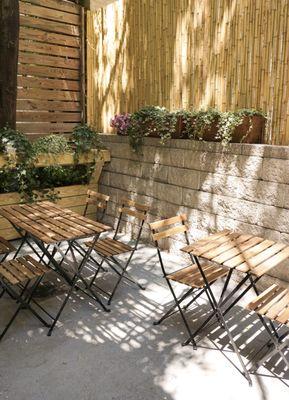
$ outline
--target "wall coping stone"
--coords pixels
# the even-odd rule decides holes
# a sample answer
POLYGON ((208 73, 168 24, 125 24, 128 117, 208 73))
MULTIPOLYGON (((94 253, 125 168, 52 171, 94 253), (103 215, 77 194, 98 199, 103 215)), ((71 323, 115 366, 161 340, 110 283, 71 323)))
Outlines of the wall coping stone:
MULTIPOLYGON (((222 153, 239 155, 254 156, 264 158, 289 159, 289 146, 282 146, 262 144, 248 144, 232 143, 225 147, 220 142, 212 142, 198 141, 186 139, 169 139, 163 146, 160 142, 158 138, 152 138, 148 137, 144 139, 144 146, 151 146, 165 148, 174 148, 199 151, 204 151, 212 153, 222 153)), ((100 133, 101 139, 105 142, 130 144, 128 136, 122 136, 114 134, 106 134, 100 133)))

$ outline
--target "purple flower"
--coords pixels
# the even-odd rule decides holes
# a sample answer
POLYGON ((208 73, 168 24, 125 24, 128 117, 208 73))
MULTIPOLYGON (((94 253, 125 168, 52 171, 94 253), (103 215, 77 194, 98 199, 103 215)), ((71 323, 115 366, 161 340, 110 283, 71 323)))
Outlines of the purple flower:
POLYGON ((115 117, 111 119, 110 124, 111 127, 116 128, 118 134, 124 135, 127 133, 127 129, 129 128, 131 120, 131 114, 127 113, 125 114, 120 114, 113 116, 115 117))

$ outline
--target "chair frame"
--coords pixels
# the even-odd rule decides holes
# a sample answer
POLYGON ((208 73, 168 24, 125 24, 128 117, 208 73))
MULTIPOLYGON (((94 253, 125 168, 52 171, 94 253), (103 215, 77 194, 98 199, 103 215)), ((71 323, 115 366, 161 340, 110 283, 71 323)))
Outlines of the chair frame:
POLYGON ((98 209, 102 209, 101 217, 96 220, 102 221, 104 217, 110 197, 109 195, 103 194, 99 192, 94 191, 88 188, 87 192, 86 203, 83 214, 84 218, 86 215, 88 210, 88 206, 92 204, 96 206, 97 208, 96 213, 97 215, 98 209))
MULTIPOLYGON (((87 191, 86 204, 83 212, 83 216, 86 217, 89 205, 94 205, 97 207, 96 214, 96 220, 100 222, 102 222, 104 218, 107 208, 108 203, 110 198, 110 196, 105 194, 88 189, 87 191), (98 209, 102 210, 100 218, 97 218, 98 209)), ((82 248, 82 247, 77 241, 73 241, 68 244, 68 247, 65 253, 66 256, 68 252, 68 251, 73 249, 82 256, 84 256, 85 252, 82 248)), ((97 264, 96 260, 90 255, 90 260, 94 262, 93 263, 97 264)), ((106 271, 102 266, 100 270, 106 271)), ((63 258, 61 262, 62 264, 63 260, 63 258)))
MULTIPOLYGON (((54 322, 54 317, 49 313, 37 302, 33 298, 34 295, 46 272, 50 272, 48 270, 40 275, 32 278, 27 277, 20 282, 15 277, 9 270, 5 272, 3 268, 4 264, 3 259, 0 264, 1 272, 0 283, 0 287, 2 290, 0 294, 0 300, 6 292, 17 304, 19 304, 16 310, 0 334, 0 341, 3 339, 9 329, 19 313, 23 309, 30 311, 32 315, 38 319, 45 327, 50 328, 51 324, 44 320, 38 312, 32 307, 30 303, 32 302, 40 309, 54 322)), ((21 274, 21 270, 14 268, 17 274, 21 274)), ((13 262, 17 262, 17 259, 13 258, 13 262)), ((28 257, 33 260, 32 257, 28 257)))
POLYGON ((173 297, 175 304, 158 320, 153 323, 154 325, 158 325, 171 316, 176 313, 175 309, 177 308, 180 314, 194 348, 196 348, 196 343, 193 337, 192 331, 186 318, 184 313, 191 304, 204 292, 203 288, 190 287, 180 298, 177 298, 170 280, 168 277, 171 273, 167 273, 163 260, 161 250, 159 243, 160 239, 169 238, 177 234, 184 234, 185 241, 188 246, 190 244, 188 236, 187 216, 183 214, 177 216, 154 222, 149 224, 152 232, 152 236, 156 247, 160 265, 162 270, 163 276, 166 280, 168 286, 173 297), (198 292, 182 309, 181 303, 196 292, 198 292), (159 232, 158 230, 163 227, 169 227, 165 230, 159 232), (177 225, 175 224, 180 224, 171 228, 170 227, 172 225, 177 225))
MULTIPOLYGON (((266 290, 259 294, 257 292, 257 297, 248 304, 246 308, 255 313, 258 317, 260 321, 268 335, 270 339, 265 345, 260 348, 251 361, 250 373, 254 373, 257 372, 258 368, 263 365, 266 361, 270 359, 277 354, 279 354, 283 360, 289 370, 289 360, 286 359, 286 357, 282 351, 285 348, 289 346, 289 339, 284 340, 289 334, 289 329, 281 335, 278 334, 278 330, 286 325, 278 321, 273 318, 272 319, 267 317, 265 313, 264 316, 251 306, 257 301, 263 297, 274 286, 280 289, 285 291, 284 297, 288 298, 289 292, 286 288, 277 287, 277 285, 273 285, 266 290), (257 356, 264 347, 268 347, 268 350, 264 356, 260 359, 256 361, 257 356), (279 326, 275 327, 273 322, 274 322, 279 326)), ((280 297, 281 302, 282 300, 283 294, 279 294, 275 296, 276 298, 280 297)), ((274 298, 268 304, 272 303, 272 307, 275 307, 274 298)), ((271 310, 269 306, 268 311, 271 310)), ((288 323, 287 326, 288 329, 288 323)))
MULTIPOLYGON (((129 256, 125 263, 123 265, 116 257, 119 255, 104 256, 100 255, 95 249, 93 249, 101 258, 98 268, 95 274, 90 283, 91 286, 94 285, 104 293, 108 298, 108 305, 110 305, 112 300, 115 295, 117 289, 123 278, 130 282, 138 286, 140 289, 145 290, 144 286, 135 280, 135 279, 127 270, 135 252, 137 251, 142 232, 149 208, 147 205, 144 205, 129 199, 124 198, 121 201, 119 209, 119 215, 117 224, 112 240, 117 240, 121 225, 123 221, 123 217, 128 215, 137 219, 140 221, 139 229, 138 230, 136 239, 129 256), (105 263, 118 275, 118 279, 111 293, 109 293, 103 289, 99 286, 95 284, 95 280, 97 277, 99 272, 103 267, 103 263, 105 263)), ((124 254, 123 252, 118 255, 124 254)))

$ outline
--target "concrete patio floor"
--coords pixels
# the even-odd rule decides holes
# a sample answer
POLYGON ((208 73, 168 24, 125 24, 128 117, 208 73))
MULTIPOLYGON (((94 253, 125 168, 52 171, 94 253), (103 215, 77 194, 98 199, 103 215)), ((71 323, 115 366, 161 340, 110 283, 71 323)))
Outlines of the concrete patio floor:
MULTIPOLYGON (((186 336, 180 317, 176 314, 159 326, 153 326, 152 322, 161 315, 171 301, 171 295, 162 277, 155 249, 147 245, 142 245, 140 250, 134 257, 131 271, 147 288, 143 291, 130 284, 122 283, 112 304, 110 313, 105 313, 80 294, 75 294, 66 307, 51 338, 46 336, 47 331, 40 326, 38 321, 27 312, 22 312, 0 345, 0 399, 19 400, 174 400, 183 400, 196 398, 209 399, 284 400, 289 398, 289 372, 278 358, 272 360, 253 377, 253 388, 247 382, 237 369, 239 365, 223 330, 215 326, 211 328, 209 336, 201 341, 196 351, 190 346, 182 347, 180 343, 186 336)), ((267 337, 260 329, 259 319, 237 306, 226 319, 247 363, 253 350, 262 346, 267 337)), ((192 326, 198 326, 208 309, 204 298, 192 307, 189 313, 192 326)), ((0 330, 16 306, 8 298, 1 298, 0 330)), ((64 292, 60 290, 53 296, 40 302, 51 311, 57 311, 64 292)), ((106 290, 110 288, 115 276, 107 272, 99 281, 106 290)), ((166 259, 172 266, 177 259, 167 254, 166 259)))

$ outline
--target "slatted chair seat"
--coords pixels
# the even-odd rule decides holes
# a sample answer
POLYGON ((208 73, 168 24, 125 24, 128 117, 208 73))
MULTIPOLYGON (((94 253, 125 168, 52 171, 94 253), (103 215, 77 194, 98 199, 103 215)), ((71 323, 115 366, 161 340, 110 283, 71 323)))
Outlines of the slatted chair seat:
POLYGON ((0 254, 5 254, 16 251, 15 247, 8 241, 2 237, 0 235, 0 254))
MULTIPOLYGON (((196 288, 204 288, 205 284, 204 280, 201 274, 197 265, 193 264, 181 269, 171 274, 167 275, 167 278, 174 281, 196 288)), ((223 277, 228 274, 228 270, 224 268, 218 266, 210 265, 202 266, 203 271, 206 276, 208 283, 212 283, 218 279, 223 277)))
POLYGON ((10 285, 15 285, 23 283, 28 280, 31 280, 38 277, 42 276, 46 273, 50 271, 49 269, 35 260, 31 256, 27 255, 27 256, 17 258, 17 259, 7 261, 0 263, 0 279, 5 279, 10 285))
MULTIPOLYGON (((122 254, 133 251, 132 247, 124 243, 114 239, 108 238, 107 238, 97 241, 93 248, 97 253, 104 257, 116 256, 122 254)), ((89 247, 90 247, 94 244, 90 241, 85 243, 89 247)))
MULTIPOLYGON (((134 254, 137 250, 143 227, 149 208, 147 205, 141 204, 130 199, 122 199, 119 209, 119 216, 115 232, 113 238, 107 238, 97 241, 93 248, 102 259, 90 283, 91 287, 93 285, 97 286, 94 282, 97 277, 99 272, 102 267, 103 263, 105 263, 110 267, 111 271, 117 274, 118 278, 111 293, 106 292, 104 289, 100 288, 101 291, 109 297, 108 304, 110 304, 122 279, 123 279, 136 285, 143 290, 145 287, 135 280, 127 270, 134 254), (133 219, 135 224, 138 225, 138 232, 136 235, 136 239, 133 247, 130 246, 117 239, 121 225, 126 219, 133 219), (120 255, 128 252, 126 261, 119 261, 116 256, 120 255)), ((88 240, 85 245, 92 247, 92 242, 88 240)))
POLYGON ((270 342, 267 343, 268 352, 266 352, 261 359, 252 361, 252 366, 250 370, 253 374, 257 369, 267 361, 277 354, 282 358, 288 370, 289 368, 289 363, 288 356, 282 351, 289 346, 289 342, 287 338, 289 333, 288 331, 281 334, 278 332, 281 327, 289 327, 289 290, 276 284, 273 284, 250 302, 246 307, 247 309, 256 313, 262 323, 270 338, 270 342), (269 319, 269 324, 265 321, 269 319), (276 328, 276 322, 278 325, 276 328))
POLYGON ((44 275, 51 270, 38 262, 30 256, 26 255, 27 256, 19 257, 8 261, 0 262, 0 299, 6 291, 12 299, 19 305, 13 315, 4 329, 0 334, 0 341, 1 341, 17 316, 21 309, 29 310, 45 327, 50 327, 50 324, 46 322, 38 312, 30 305, 31 301, 42 311, 46 313, 50 318, 54 319, 45 309, 33 300, 33 296, 44 275))
POLYGON ((289 290, 279 286, 274 284, 263 292, 247 305, 247 309, 255 312, 273 321, 289 326, 289 290))
POLYGON ((164 239, 172 238, 176 235, 182 235, 188 247, 191 247, 188 236, 187 216, 184 213, 173 217, 153 222, 149 224, 152 232, 152 237, 156 245, 159 261, 163 275, 173 296, 174 302, 168 310, 162 315, 160 319, 154 322, 154 325, 158 325, 171 316, 177 311, 179 312, 190 338, 189 340, 196 348, 196 343, 189 323, 185 313, 189 306, 197 300, 200 295, 206 291, 209 286, 219 279, 224 277, 229 274, 229 269, 221 266, 215 266, 214 264, 202 265, 198 265, 196 261, 190 256, 192 264, 188 266, 172 272, 167 272, 166 266, 162 256, 160 241, 164 239), (175 294, 173 281, 188 286, 187 290, 180 295, 175 294), (182 304, 189 298, 191 299, 183 308, 182 304))

